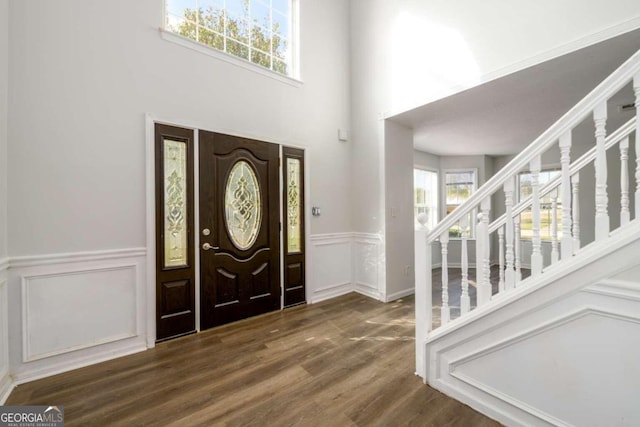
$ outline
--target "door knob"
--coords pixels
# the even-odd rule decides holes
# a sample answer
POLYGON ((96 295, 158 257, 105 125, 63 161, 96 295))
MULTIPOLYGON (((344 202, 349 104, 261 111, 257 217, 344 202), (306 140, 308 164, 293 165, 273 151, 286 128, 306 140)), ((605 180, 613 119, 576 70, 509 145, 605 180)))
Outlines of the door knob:
POLYGON ((205 250, 212 250, 210 249, 216 250, 220 248, 218 247, 211 246, 209 243, 205 243, 202 245, 202 249, 205 250))

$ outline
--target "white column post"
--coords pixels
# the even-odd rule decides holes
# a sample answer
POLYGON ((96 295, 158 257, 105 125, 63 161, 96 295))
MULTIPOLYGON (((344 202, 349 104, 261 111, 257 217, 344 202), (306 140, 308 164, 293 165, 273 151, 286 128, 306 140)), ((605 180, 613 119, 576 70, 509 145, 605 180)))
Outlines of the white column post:
POLYGON ((462 291, 460 303, 461 303, 461 315, 467 314, 470 310, 470 298, 468 292, 468 265, 467 238, 466 234, 468 229, 468 217, 465 215, 460 221, 460 226, 462 231, 461 250, 461 285, 462 291))
POLYGON ((622 226, 630 222, 629 199, 629 185, 628 162, 629 137, 627 137, 620 142, 621 175, 620 177, 621 181, 621 201, 620 224, 622 226))
POLYGON ((542 265, 543 267, 541 248, 540 223, 540 200, 539 187, 540 189, 539 177, 541 166, 541 159, 539 155, 530 161, 530 170, 532 177, 532 233, 533 231, 532 242, 531 271, 532 276, 538 276, 542 271, 542 265))
POLYGON ((506 290, 515 288, 514 254, 514 224, 513 211, 514 180, 514 176, 506 180, 504 185, 506 216, 506 260, 505 283, 506 290))
POLYGON ((557 189, 553 189, 550 194, 552 206, 551 228, 552 234, 552 238, 551 263, 553 264, 559 260, 558 241, 558 235, 557 212, 558 212, 557 205, 557 200, 558 196, 557 189))
POLYGON ((447 230, 440 235, 442 262, 441 260, 442 269, 441 267, 442 281, 442 294, 441 317, 441 325, 447 324, 450 320, 449 294, 448 291, 448 253, 449 231, 447 230))
POLYGON ((607 179, 607 169, 606 150, 605 146, 606 140, 606 129, 607 111, 606 100, 595 108, 594 113, 596 144, 595 175, 596 175, 595 201, 596 210, 595 219, 595 240, 600 241, 608 237, 610 229, 608 210, 607 179))
POLYGON ((574 255, 579 250, 581 246, 580 235, 580 215, 579 192, 579 171, 571 177, 572 193, 572 214, 573 224, 572 233, 573 243, 573 247, 574 255))
POLYGON ((562 214, 562 228, 561 255, 562 260, 570 258, 573 254, 573 241, 571 233, 572 226, 571 209, 571 187, 570 164, 570 150, 572 142, 571 137, 571 131, 568 131, 561 136, 559 143, 561 154, 561 192, 562 214))
POLYGON ((432 265, 431 244, 426 241, 426 230, 424 227, 415 231, 414 247, 415 275, 415 332, 416 344, 415 348, 416 354, 416 374, 424 379, 425 384, 427 379, 426 352, 426 340, 432 328, 432 265))
POLYGON ((521 219, 519 214, 514 218, 515 234, 515 252, 514 250, 515 256, 515 282, 516 286, 522 280, 521 265, 521 229, 520 225, 521 219))

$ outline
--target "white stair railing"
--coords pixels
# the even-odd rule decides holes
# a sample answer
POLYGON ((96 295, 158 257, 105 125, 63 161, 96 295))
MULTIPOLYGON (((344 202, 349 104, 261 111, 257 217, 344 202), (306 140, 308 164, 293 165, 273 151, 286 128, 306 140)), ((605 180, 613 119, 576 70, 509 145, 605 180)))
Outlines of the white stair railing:
POLYGON ((430 335, 443 333, 459 319, 452 319, 449 304, 450 292, 460 292, 460 321, 475 311, 473 310, 490 304, 491 300, 522 286, 532 285, 547 268, 558 266, 573 256, 578 256, 581 245, 580 228, 579 183, 580 174, 588 173, 584 166, 595 164, 595 243, 605 240, 610 236, 609 197, 607 190, 607 150, 619 143, 621 168, 620 223, 622 227, 631 220, 628 167, 629 157, 629 136, 635 132, 635 204, 634 220, 640 217, 640 120, 640 50, 627 61, 495 175, 430 231, 416 231, 416 372, 426 380, 425 344, 430 335), (631 81, 633 83, 637 116, 606 137, 607 101, 631 81), (449 231, 458 221, 465 230, 468 226, 463 219, 476 216, 475 239, 462 238, 460 263, 462 267, 460 287, 448 281, 449 231), (594 118, 595 147, 571 163, 572 130, 590 115, 594 118), (557 143, 560 153, 557 161, 562 166, 559 176, 540 186, 541 156, 557 143), (431 301, 432 279, 431 247, 437 240, 442 258, 442 301, 431 301), (545 265, 541 235, 541 201, 543 197, 551 198, 550 208, 553 212, 550 235, 551 245, 547 265, 545 265), (514 205, 517 176, 524 171, 530 172, 532 179, 532 194, 514 205), (469 288, 467 244, 475 245, 476 262, 475 305, 469 288), (523 214, 531 209, 531 224, 526 224, 531 231, 531 254, 526 254, 522 246, 523 214), (494 221, 490 221, 492 198, 498 191, 504 191, 504 214, 494 221), (494 290, 491 281, 491 258, 498 260, 498 279, 494 290), (432 323, 434 305, 440 308, 440 323, 432 323), (562 219, 557 223, 558 197, 560 199, 562 219), (529 271, 531 278, 523 278, 523 269, 525 274, 529 271), (418 322, 429 322, 425 326, 418 322))

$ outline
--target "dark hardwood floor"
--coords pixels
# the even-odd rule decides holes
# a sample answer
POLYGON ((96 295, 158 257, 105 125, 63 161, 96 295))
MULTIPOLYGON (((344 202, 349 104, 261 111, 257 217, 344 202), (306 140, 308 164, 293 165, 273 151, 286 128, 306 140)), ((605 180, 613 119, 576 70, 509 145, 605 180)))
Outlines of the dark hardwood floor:
MULTIPOLYGON (((450 315, 452 320, 460 317, 460 302, 462 290, 461 283, 461 268, 448 268, 448 279, 449 299, 450 315)), ((432 270, 432 316, 434 328, 440 326, 442 299, 442 268, 436 268, 432 270)), ((471 309, 477 307, 476 282, 476 272, 475 268, 468 268, 468 279, 469 285, 468 292, 470 297, 471 309)), ((499 268, 496 264, 490 267, 490 280, 492 287, 492 295, 498 294, 499 280, 499 268)), ((532 270, 521 268, 522 279, 528 278, 532 270)))
POLYGON ((18 386, 10 396, 7 405, 64 405, 66 426, 204 425, 253 426, 493 426, 498 424, 457 401, 446 396, 425 385, 414 373, 414 311, 413 296, 387 304, 353 293, 332 300, 273 313, 160 344, 154 349, 18 386))

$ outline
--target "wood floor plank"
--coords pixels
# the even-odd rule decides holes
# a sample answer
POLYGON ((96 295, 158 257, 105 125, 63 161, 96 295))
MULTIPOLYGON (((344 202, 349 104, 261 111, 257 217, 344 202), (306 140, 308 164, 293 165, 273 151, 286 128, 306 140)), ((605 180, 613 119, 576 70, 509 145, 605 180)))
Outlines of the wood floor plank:
POLYGON ((414 307, 412 296, 387 304, 353 293, 327 301, 261 316, 159 344, 151 350, 18 386, 7 400, 8 405, 61 404, 65 406, 65 421, 68 426, 208 425, 237 426, 405 426, 494 426, 498 424, 460 403, 423 384, 420 378, 415 376, 414 307))

